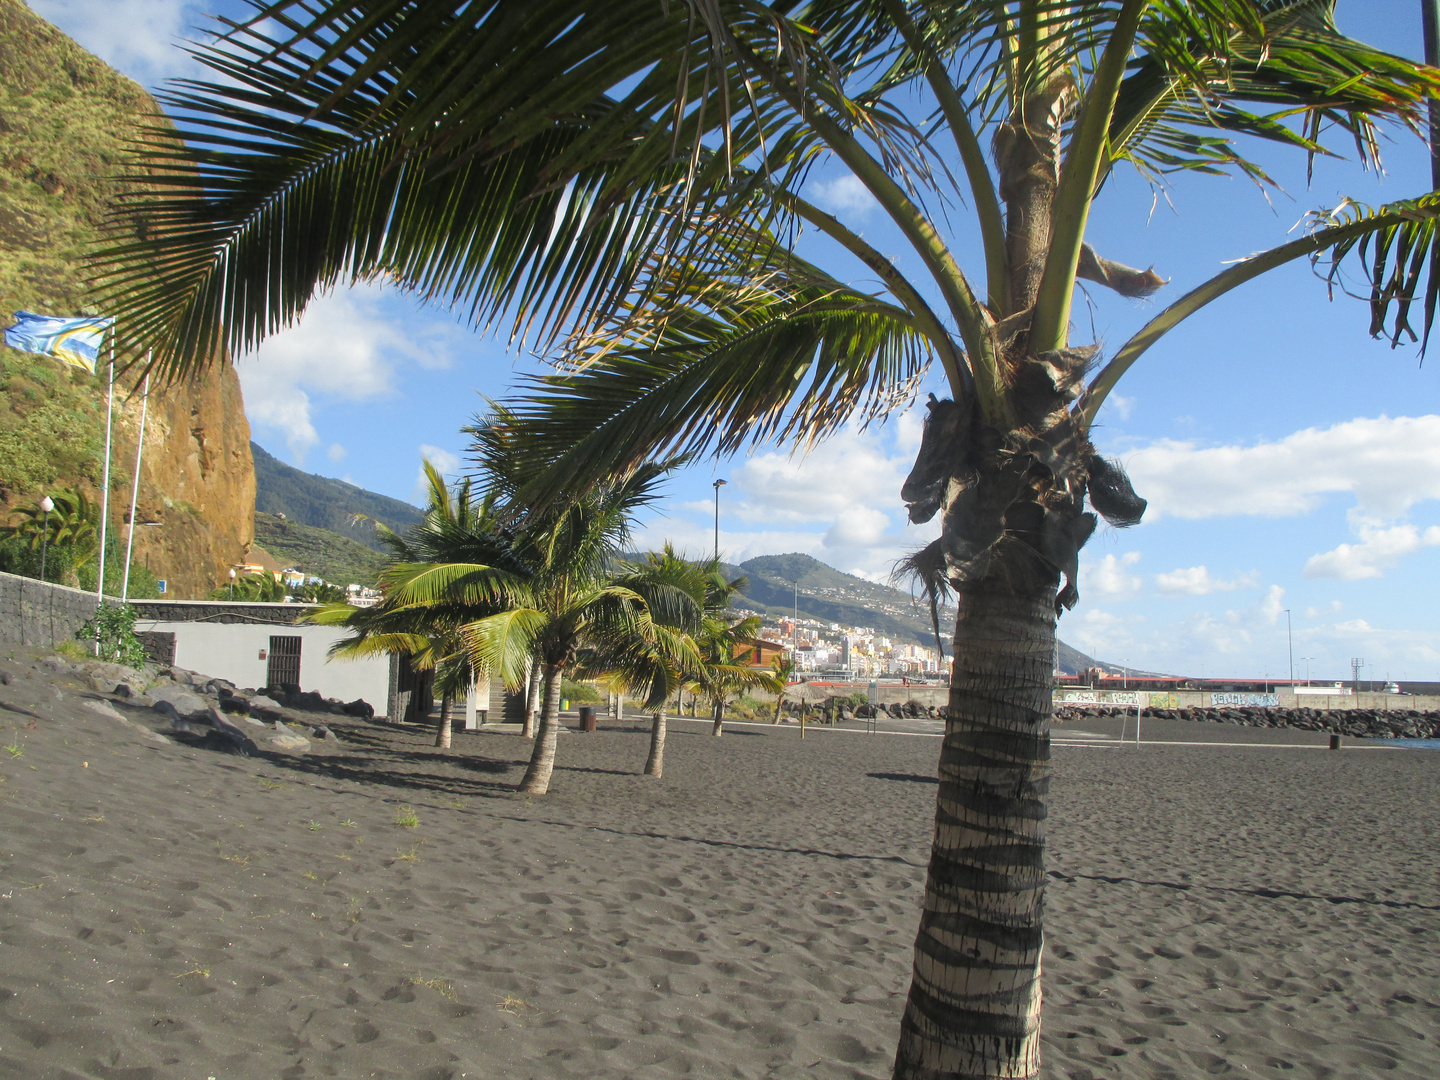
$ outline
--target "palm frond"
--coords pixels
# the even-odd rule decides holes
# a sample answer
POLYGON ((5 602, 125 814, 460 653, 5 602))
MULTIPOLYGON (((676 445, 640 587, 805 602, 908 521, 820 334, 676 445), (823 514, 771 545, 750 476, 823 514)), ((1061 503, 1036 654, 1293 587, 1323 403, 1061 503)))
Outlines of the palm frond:
POLYGON ((864 423, 885 415, 910 398, 928 366, 929 350, 904 311, 847 290, 777 295, 765 288, 739 289, 715 315, 676 311, 655 347, 616 348, 577 371, 535 379, 532 391, 514 406, 514 415, 527 431, 527 445, 538 464, 551 466, 543 483, 565 489, 580 489, 608 472, 623 471, 658 453, 721 454, 773 439, 815 443, 854 418, 864 423))

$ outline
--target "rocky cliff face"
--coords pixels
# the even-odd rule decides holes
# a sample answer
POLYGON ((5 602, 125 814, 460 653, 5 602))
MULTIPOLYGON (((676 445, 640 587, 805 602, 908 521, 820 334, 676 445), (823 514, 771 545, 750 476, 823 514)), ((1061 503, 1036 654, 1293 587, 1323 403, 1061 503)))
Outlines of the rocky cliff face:
MULTIPOLYGON (((82 257, 114 199, 144 180, 126 173, 124 148, 157 120, 157 105, 140 87, 96 59, 30 11, 21 0, 0 0, 0 321, 19 308, 59 315, 90 313, 82 257)), ((151 395, 136 519, 142 524, 135 537, 135 559, 169 582, 170 596, 203 597, 243 558, 253 540, 255 479, 239 382, 233 368, 221 358, 200 378, 151 395)), ((79 487, 98 497, 102 475, 105 413, 103 368, 97 377, 0 346, 0 521, 8 508, 58 487, 79 487)), ((124 539, 142 405, 131 380, 117 388, 110 526, 124 539)))

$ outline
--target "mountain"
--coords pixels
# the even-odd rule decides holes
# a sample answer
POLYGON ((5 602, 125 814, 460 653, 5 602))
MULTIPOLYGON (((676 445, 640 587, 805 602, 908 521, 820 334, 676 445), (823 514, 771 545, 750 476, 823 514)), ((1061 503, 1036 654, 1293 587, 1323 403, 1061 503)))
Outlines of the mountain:
MULTIPOLYGON (((18 309, 58 315, 95 314, 83 259, 118 199, 144 191, 147 178, 127 162, 128 147, 167 123, 146 91, 75 44, 18 0, 0 0, 0 322, 18 309)), ((148 525, 135 536, 135 560, 170 582, 169 596, 205 596, 245 554, 251 540, 254 492, 249 436, 238 377, 220 354, 195 379, 154 391, 149 402, 137 519, 148 525)), ((99 503, 106 426, 105 377, 0 345, 0 523, 14 507, 61 489, 78 489, 99 503)), ((121 376, 117 387, 110 483, 110 528, 122 533, 129 506, 142 405, 133 376, 121 376)))
MULTIPOLYGON (((250 446, 254 463, 257 489, 255 503, 258 524, 261 514, 284 515, 286 520, 314 528, 324 529, 377 551, 383 548, 372 527, 363 522, 353 522, 355 515, 363 515, 400 532, 422 520, 421 511, 411 504, 366 490, 349 483, 304 472, 278 460, 253 441, 250 446)), ((278 556, 279 552, 257 536, 257 542, 278 556)))
POLYGON ((256 544, 272 555, 283 568, 293 567, 337 585, 357 584, 372 586, 387 562, 386 556, 351 537, 258 511, 255 516, 256 544))
MULTIPOLYGON (((737 566, 725 565, 727 576, 747 575, 749 583, 736 604, 778 617, 795 613, 797 582, 799 616, 827 623, 869 627, 896 640, 934 647, 935 639, 927 603, 907 592, 841 572, 807 555, 794 553, 753 558, 737 566)), ((1096 661, 1060 641, 1059 664, 1061 671, 1072 674, 1094 665, 1096 661)), ((946 655, 950 655, 956 610, 952 605, 940 611, 940 627, 946 655)))

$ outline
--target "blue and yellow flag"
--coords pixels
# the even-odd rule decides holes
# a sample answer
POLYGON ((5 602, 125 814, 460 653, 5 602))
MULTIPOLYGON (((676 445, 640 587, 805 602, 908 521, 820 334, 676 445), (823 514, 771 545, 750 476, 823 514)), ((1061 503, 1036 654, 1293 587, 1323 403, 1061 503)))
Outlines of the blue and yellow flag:
POLYGON ((16 323, 5 331, 5 344, 14 349, 51 356, 67 364, 94 373, 104 333, 115 321, 110 317, 85 317, 57 318, 19 310, 15 313, 16 323))

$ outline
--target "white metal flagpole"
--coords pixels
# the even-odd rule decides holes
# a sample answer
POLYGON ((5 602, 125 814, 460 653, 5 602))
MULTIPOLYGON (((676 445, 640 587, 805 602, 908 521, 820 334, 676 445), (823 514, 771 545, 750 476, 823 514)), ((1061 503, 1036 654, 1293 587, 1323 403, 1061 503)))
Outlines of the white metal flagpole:
MULTIPOLYGON (((128 589, 135 531, 138 496, 138 489, 143 451, 143 444, 148 411, 149 377, 147 372, 144 384, 142 400, 142 413, 140 425, 129 518, 129 529, 121 597, 122 603, 128 603, 128 589)), ((149 357, 147 353, 147 366, 149 357)))
MULTIPOLYGON (((110 465, 112 438, 112 425, 114 398, 114 340, 115 330, 112 326, 110 341, 109 386, 104 463, 103 464, 102 501, 97 589, 97 601, 103 604, 110 475, 110 465)), ((98 640, 96 647, 98 656, 98 640)))

